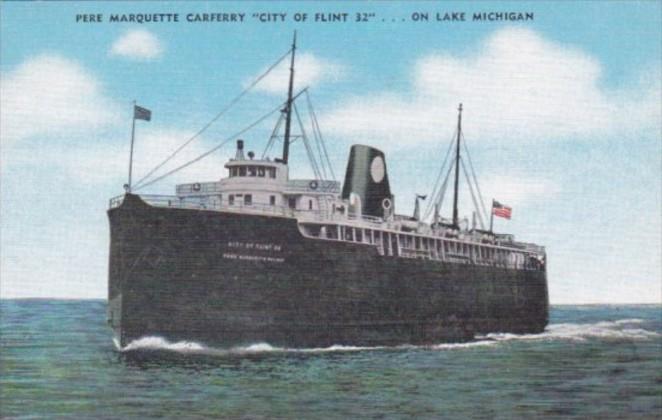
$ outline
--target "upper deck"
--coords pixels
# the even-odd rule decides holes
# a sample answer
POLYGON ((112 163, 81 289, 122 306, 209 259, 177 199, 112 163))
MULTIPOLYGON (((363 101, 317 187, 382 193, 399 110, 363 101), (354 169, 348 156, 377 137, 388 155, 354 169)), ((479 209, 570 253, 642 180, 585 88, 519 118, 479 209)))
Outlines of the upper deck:
MULTIPOLYGON (((287 206, 267 205, 256 203, 246 204, 242 202, 231 203, 221 201, 201 200, 200 197, 157 195, 140 195, 141 199, 151 206, 179 209, 189 209, 199 211, 210 211, 292 218, 297 220, 300 233, 307 238, 325 241, 336 241, 361 244, 374 247, 380 255, 390 257, 409 258, 492 266, 522 270, 545 270, 545 247, 528 243, 516 242, 511 235, 496 235, 476 230, 458 230, 440 225, 435 227, 403 217, 391 217, 387 219, 355 214, 346 210, 333 207, 312 210, 291 208, 287 206)), ((111 209, 121 206, 124 196, 119 196, 111 199, 109 204, 111 209)))
MULTIPOLYGON (((140 195, 141 199, 150 206, 201 211, 224 212, 295 219, 303 236, 314 240, 349 242, 375 247, 380 255, 401 258, 414 258, 463 263, 495 265, 516 269, 544 269, 545 250, 538 245, 514 241, 513 235, 499 235, 469 227, 468 221, 437 219, 432 225, 421 221, 416 210, 414 217, 395 214, 393 194, 391 195, 383 152, 367 146, 352 146, 342 192, 338 181, 321 179, 289 179, 288 166, 283 159, 254 159, 254 152, 248 152, 248 158, 244 157, 243 140, 237 140, 236 156, 225 164, 227 176, 213 182, 196 182, 176 185, 175 195, 140 195)), ((110 199, 110 209, 121 206, 124 195, 110 199)))

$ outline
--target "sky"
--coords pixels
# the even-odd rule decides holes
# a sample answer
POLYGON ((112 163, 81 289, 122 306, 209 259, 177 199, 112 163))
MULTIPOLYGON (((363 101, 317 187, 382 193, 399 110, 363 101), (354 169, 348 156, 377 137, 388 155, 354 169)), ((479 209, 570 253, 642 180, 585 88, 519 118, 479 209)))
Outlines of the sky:
MULTIPOLYGON (((662 108, 662 2, 323 2, 99 2, 0 2, 0 297, 106 298, 109 234, 106 212, 109 198, 120 194, 127 177, 133 100, 152 111, 151 122, 137 121, 134 173, 138 180, 206 124, 289 49, 295 29, 298 37, 296 90, 308 87, 336 176, 342 181, 350 145, 369 144, 384 150, 397 213, 412 213, 415 194, 430 194, 456 125, 458 103, 463 103, 463 132, 485 201, 496 199, 514 208, 512 220, 496 219, 495 231, 513 233, 520 240, 541 244, 547 248, 551 303, 662 303, 662 108), (125 23, 109 22, 111 14, 178 13, 180 22, 125 23), (474 22, 473 12, 533 12, 532 21, 474 22), (243 13, 243 22, 187 22, 189 13, 243 13), (347 22, 315 21, 315 14, 347 13, 347 22), (465 21, 437 21, 446 12, 465 13, 465 21), (86 22, 80 15, 100 15, 103 22, 86 22), (414 13, 428 13, 428 21, 414 21, 414 13), (263 23, 253 14, 270 14, 263 23), (357 13, 368 21, 355 22, 357 13), (285 13, 283 22, 272 15, 285 13)), ((284 62, 162 169, 160 174, 218 145, 285 100, 288 71, 284 62)), ((172 194, 178 182, 212 181, 224 176, 223 163, 234 154, 232 141, 202 161, 139 192, 172 194)), ((248 149, 262 153, 277 116, 243 134, 248 149)), ((309 177, 312 172, 300 141, 292 145, 291 177, 309 177)), ((465 189, 460 201, 460 216, 470 216, 473 209, 465 189)), ((446 218, 451 214, 447 199, 441 211, 446 218)))

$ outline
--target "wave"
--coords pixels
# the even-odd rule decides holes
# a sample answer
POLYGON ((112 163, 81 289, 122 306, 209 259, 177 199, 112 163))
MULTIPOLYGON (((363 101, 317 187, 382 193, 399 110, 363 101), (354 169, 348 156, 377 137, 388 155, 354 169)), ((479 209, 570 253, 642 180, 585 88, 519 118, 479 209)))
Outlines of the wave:
POLYGON ((594 323, 586 323, 582 324, 574 323, 568 323, 550 324, 543 333, 537 334, 527 334, 521 335, 505 333, 492 333, 485 336, 488 339, 499 341, 524 340, 554 340, 585 341, 589 339, 622 340, 642 340, 654 338, 662 336, 660 333, 632 326, 641 324, 646 321, 640 319, 624 319, 612 321, 601 321, 594 323))
POLYGON ((156 336, 149 336, 131 341, 127 346, 120 348, 115 341, 116 348, 121 352, 128 352, 146 350, 172 351, 180 353, 214 355, 243 355, 267 353, 309 353, 342 352, 359 351, 385 349, 394 347, 378 346, 371 347, 363 346, 355 346, 335 345, 324 348, 306 348, 302 349, 281 347, 273 346, 267 343, 258 343, 246 346, 241 346, 224 349, 209 347, 200 343, 188 341, 171 342, 164 338, 156 336))
POLYGON ((120 348, 117 341, 113 341, 120 352, 146 351, 167 351, 185 354, 195 354, 216 356, 279 353, 296 353, 305 354, 386 350, 406 350, 410 349, 433 350, 458 350, 497 345, 502 342, 521 341, 541 341, 560 340, 580 342, 590 339, 617 340, 644 340, 662 337, 660 333, 637 327, 646 321, 639 319, 623 319, 612 321, 602 321, 594 323, 568 323, 550 324, 542 334, 531 334, 493 333, 477 336, 475 341, 460 343, 442 343, 430 345, 414 345, 406 344, 395 346, 357 346, 337 345, 321 348, 290 348, 273 346, 267 343, 260 343, 223 349, 210 347, 198 342, 188 341, 171 342, 164 338, 155 336, 144 337, 130 342, 127 346, 120 348))
POLYGON ((277 353, 294 353, 307 354, 341 352, 350 352, 384 350, 429 349, 438 350, 468 348, 495 344, 495 341, 482 340, 463 343, 443 343, 431 345, 414 345, 406 344, 394 346, 365 346, 333 345, 328 347, 312 348, 290 348, 273 346, 267 343, 258 343, 246 346, 240 346, 225 349, 210 347, 200 343, 188 341, 171 342, 164 338, 155 336, 148 336, 132 341, 125 347, 119 349, 118 342, 114 341, 116 348, 121 352, 146 351, 168 351, 186 354, 217 355, 243 355, 277 353))

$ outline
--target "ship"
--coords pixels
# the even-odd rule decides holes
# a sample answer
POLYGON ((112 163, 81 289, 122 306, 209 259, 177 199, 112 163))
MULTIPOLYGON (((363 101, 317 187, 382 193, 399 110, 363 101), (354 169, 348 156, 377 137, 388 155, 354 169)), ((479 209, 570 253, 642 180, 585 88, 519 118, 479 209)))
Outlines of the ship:
POLYGON ((434 215, 427 223, 418 208, 423 196, 416 196, 414 215, 396 214, 384 152, 368 145, 351 145, 343 184, 320 173, 310 179, 291 179, 289 156, 296 99, 294 88, 296 36, 288 55, 290 62, 287 98, 279 112, 279 126, 284 125, 282 155, 272 158, 245 151, 245 140, 236 139, 236 154, 223 165, 227 173, 218 180, 177 184, 173 195, 137 194, 130 178, 123 194, 111 199, 107 213, 110 226, 108 321, 120 349, 143 337, 159 337, 172 341, 193 341, 211 346, 226 348, 262 343, 289 348, 316 348, 337 345, 366 346, 422 345, 446 342, 465 342, 490 333, 542 333, 548 322, 547 260, 544 246, 516 241, 513 235, 496 233, 484 226, 482 217, 478 226, 458 216, 458 184, 461 166, 462 111, 460 107, 446 177, 442 186, 436 184, 434 215), (453 215, 449 220, 439 216, 441 192, 447 189, 449 178, 454 178, 453 215))

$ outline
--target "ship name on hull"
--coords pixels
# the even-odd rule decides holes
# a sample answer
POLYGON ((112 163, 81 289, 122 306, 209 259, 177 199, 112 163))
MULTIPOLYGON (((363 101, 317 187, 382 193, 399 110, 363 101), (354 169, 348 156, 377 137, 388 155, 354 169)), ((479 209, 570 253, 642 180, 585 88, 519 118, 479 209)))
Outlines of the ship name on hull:
POLYGON ((242 260, 252 261, 267 262, 284 263, 284 258, 280 257, 275 257, 256 255, 239 254, 231 253, 223 253, 223 258, 227 259, 242 260))
POLYGON ((270 251, 281 252, 282 248, 281 245, 276 244, 272 243, 259 243, 249 242, 231 241, 227 243, 227 247, 230 248, 242 249, 251 250, 270 251))
POLYGON ((226 252, 222 254, 223 259, 227 259, 262 262, 283 263, 285 258, 281 257, 268 255, 255 255, 244 252, 247 251, 265 251, 273 253, 278 253, 282 251, 282 246, 274 243, 259 243, 251 242, 231 241, 227 243, 227 247, 235 249, 238 252, 226 252))

